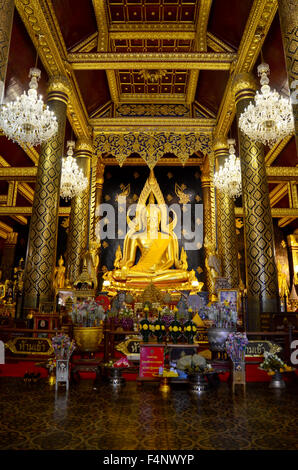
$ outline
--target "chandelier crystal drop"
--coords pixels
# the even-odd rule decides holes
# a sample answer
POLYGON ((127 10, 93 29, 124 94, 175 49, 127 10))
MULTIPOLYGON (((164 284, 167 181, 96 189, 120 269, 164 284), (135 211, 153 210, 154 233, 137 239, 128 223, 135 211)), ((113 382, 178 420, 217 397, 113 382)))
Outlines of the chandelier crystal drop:
POLYGON ((36 68, 31 68, 29 74, 30 81, 28 92, 25 92, 15 100, 2 105, 0 111, 0 127, 8 138, 22 145, 26 144, 30 146, 36 146, 46 141, 56 134, 58 129, 58 123, 55 114, 44 103, 42 97, 37 95, 38 81, 41 74, 40 70, 36 68))
POLYGON ((68 149, 67 152, 67 157, 62 159, 62 172, 61 179, 60 196, 68 200, 78 195, 86 189, 88 185, 88 178, 84 176, 83 172, 78 166, 76 160, 73 156, 73 150, 76 143, 72 141, 68 141, 67 144, 68 149))
POLYGON ((268 76, 270 72, 269 65, 263 62, 258 68, 258 75, 260 76, 261 92, 256 92, 254 104, 250 103, 241 115, 239 119, 239 128, 252 140, 256 142, 260 142, 271 147, 281 139, 294 132, 294 121, 290 99, 283 97, 276 91, 270 89, 268 76))
POLYGON ((230 197, 234 199, 240 196, 242 191, 241 178, 241 174, 240 159, 236 157, 235 152, 235 146, 234 148, 235 140, 233 139, 228 139, 229 151, 229 155, 226 159, 224 164, 214 175, 214 184, 217 189, 224 192, 230 197))

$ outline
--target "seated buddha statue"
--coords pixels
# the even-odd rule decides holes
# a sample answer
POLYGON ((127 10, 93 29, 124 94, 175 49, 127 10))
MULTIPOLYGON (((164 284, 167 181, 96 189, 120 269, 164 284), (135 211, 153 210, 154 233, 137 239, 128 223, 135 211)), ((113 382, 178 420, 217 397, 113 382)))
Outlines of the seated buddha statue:
POLYGON ((187 289, 196 278, 194 270, 188 271, 187 257, 184 248, 179 258, 179 247, 177 237, 173 230, 174 221, 167 224, 164 210, 162 206, 166 207, 160 190, 152 170, 141 194, 133 223, 128 219, 130 229, 125 238, 123 248, 123 256, 121 257, 120 247, 116 250, 117 261, 114 265, 115 269, 104 274, 104 279, 109 280, 112 286, 125 288, 142 287, 152 282, 160 287, 175 287, 180 286, 187 289), (159 203, 155 204, 155 196, 159 203), (145 204, 148 198, 150 203, 145 204))

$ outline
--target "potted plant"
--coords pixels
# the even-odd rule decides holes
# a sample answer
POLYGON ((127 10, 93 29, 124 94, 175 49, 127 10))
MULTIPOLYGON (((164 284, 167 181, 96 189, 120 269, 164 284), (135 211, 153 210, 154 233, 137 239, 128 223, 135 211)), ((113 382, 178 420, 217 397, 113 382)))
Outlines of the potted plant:
POLYGON ((278 357, 276 353, 272 353, 265 351, 264 354, 264 359, 259 368, 267 372, 269 376, 272 376, 272 379, 270 383, 269 388, 276 388, 280 389, 285 388, 285 383, 282 374, 285 372, 290 372, 294 370, 292 368, 282 361, 282 359, 278 357))
POLYGON ((237 323, 237 311, 231 309, 227 303, 215 302, 205 308, 207 319, 212 322, 212 326, 208 330, 208 339, 211 351, 218 352, 225 352, 226 346, 226 341, 229 334, 235 331, 237 323))
POLYGON ((73 331, 76 342, 80 350, 84 352, 94 352, 98 351, 99 345, 103 337, 103 329, 102 324, 106 315, 102 306, 97 303, 94 299, 79 302, 73 305, 72 313, 71 313, 74 326, 73 331))

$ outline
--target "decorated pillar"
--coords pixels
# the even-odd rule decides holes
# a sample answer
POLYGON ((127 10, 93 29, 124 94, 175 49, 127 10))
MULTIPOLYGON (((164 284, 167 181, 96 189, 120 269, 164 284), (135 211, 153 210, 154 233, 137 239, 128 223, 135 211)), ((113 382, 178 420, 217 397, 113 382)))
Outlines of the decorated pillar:
MULTIPOLYGON (((244 235, 246 255, 246 273, 248 297, 248 307, 247 324, 249 331, 259 331, 260 325, 260 311, 269 312, 276 312, 278 308, 277 298, 278 294, 277 272, 274 258, 273 229, 263 145, 253 141, 238 128, 240 149, 240 155, 242 179, 242 196, 244 216, 244 235)), ((233 91, 235 95, 237 120, 243 111, 254 98, 256 87, 256 83, 253 76, 248 73, 241 73, 235 77, 233 84, 233 91)))
POLYGON ((15 255, 18 233, 12 232, 7 234, 7 238, 6 238, 3 249, 3 253, 1 261, 1 265, 0 269, 2 273, 2 279, 3 283, 6 279, 12 280, 13 275, 13 271, 15 260, 15 255))
POLYGON ((5 82, 6 76, 8 57, 10 44, 11 34, 13 21, 14 5, 14 0, 2 0, 0 3, 0 104, 4 95, 5 82))
POLYGON ((36 308, 38 296, 40 301, 49 302, 53 301, 53 278, 56 261, 56 251, 58 227, 58 221, 62 159, 63 154, 67 104, 69 91, 69 83, 67 78, 62 76, 51 77, 48 88, 48 98, 47 103, 50 109, 55 113, 58 123, 58 131, 55 135, 42 145, 39 158, 31 220, 26 260, 24 272, 24 308, 36 308))
MULTIPOLYGON (((231 288, 239 288, 238 254, 235 218, 235 208, 233 199, 224 192, 218 190, 216 191, 217 199, 217 217, 218 249, 222 264, 223 277, 227 278, 230 284, 231 288)), ((224 165, 225 160, 229 155, 227 140, 219 139, 214 143, 214 151, 216 162, 216 170, 217 170, 224 165)))
POLYGON ((216 241, 212 238, 212 229, 211 206, 211 185, 210 170, 208 158, 207 156, 205 163, 202 169, 201 182, 202 186, 203 206, 203 229, 204 249, 205 263, 204 267, 205 283, 204 290, 208 290, 209 294, 213 294, 213 282, 210 270, 208 268, 208 259, 211 252, 211 244, 213 243, 215 248, 216 241))
POLYGON ((75 152, 77 164, 82 170, 84 174, 88 179, 89 183, 86 189, 71 200, 71 207, 69 229, 67 243, 67 252, 66 275, 71 284, 72 284, 78 279, 82 269, 82 261, 83 255, 86 250, 88 243, 87 239, 88 235, 89 203, 90 179, 90 167, 93 151, 92 142, 86 139, 79 139, 76 144, 76 148, 75 152))
POLYGON ((296 147, 298 152, 298 91, 294 92, 298 89, 298 77, 297 58, 298 24, 298 4, 297 0, 278 0, 278 6, 281 29, 282 38, 285 57, 290 91, 295 124, 296 147))

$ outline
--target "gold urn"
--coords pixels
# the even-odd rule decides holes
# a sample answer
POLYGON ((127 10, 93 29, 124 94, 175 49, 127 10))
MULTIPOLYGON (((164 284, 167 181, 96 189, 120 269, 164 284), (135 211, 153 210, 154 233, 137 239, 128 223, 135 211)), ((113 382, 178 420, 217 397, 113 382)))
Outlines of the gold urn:
POLYGON ((97 352, 100 344, 103 338, 103 329, 102 325, 97 327, 74 327, 73 332, 74 338, 79 349, 83 352, 97 352))

